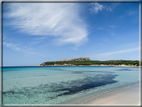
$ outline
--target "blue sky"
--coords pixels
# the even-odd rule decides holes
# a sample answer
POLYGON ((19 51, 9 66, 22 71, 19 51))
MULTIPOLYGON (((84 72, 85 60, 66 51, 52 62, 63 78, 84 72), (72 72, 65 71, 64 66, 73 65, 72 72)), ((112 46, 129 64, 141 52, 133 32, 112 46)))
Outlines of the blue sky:
POLYGON ((54 61, 64 59, 68 59, 82 57, 88 57, 92 60, 117 60, 121 59, 126 60, 139 60, 139 3, 28 3, 4 3, 3 6, 3 66, 18 66, 37 65, 46 61, 54 61))

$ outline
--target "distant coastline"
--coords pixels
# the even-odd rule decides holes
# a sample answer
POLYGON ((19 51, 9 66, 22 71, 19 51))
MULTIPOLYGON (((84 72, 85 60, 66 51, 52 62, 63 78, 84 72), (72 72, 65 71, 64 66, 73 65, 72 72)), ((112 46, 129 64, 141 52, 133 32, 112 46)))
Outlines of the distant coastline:
POLYGON ((139 61, 137 60, 112 60, 102 61, 94 60, 90 60, 89 57, 83 57, 79 58, 69 59, 64 59, 57 61, 51 61, 42 63, 36 66, 105 66, 120 67, 140 67, 139 65, 139 61))
MULTIPOLYGON (((66 65, 45 65, 46 68, 46 66, 101 66, 114 67, 141 67, 139 66, 133 66, 121 65, 70 65, 64 64, 66 65)), ((36 67, 45 67, 44 66, 40 65, 37 65, 36 67)), ((33 67, 35 67, 36 66, 32 66, 33 67)))

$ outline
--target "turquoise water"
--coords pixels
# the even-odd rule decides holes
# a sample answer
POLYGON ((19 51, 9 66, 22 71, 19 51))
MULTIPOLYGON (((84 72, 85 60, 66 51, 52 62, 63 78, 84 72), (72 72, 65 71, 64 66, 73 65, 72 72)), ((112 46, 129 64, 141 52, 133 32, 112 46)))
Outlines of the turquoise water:
POLYGON ((93 98, 98 96, 109 91, 109 90, 118 88, 127 85, 139 82, 139 68, 133 67, 116 67, 84 66, 75 66, 73 67, 4 67, 3 70, 3 103, 6 104, 68 104, 73 103, 78 104, 82 104, 92 99, 93 98))

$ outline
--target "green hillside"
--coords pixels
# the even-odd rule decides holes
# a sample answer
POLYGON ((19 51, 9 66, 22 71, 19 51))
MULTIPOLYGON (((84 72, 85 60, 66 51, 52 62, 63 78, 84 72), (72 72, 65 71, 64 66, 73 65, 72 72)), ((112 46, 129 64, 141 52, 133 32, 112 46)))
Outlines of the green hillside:
POLYGON ((63 65, 67 66, 65 65, 71 66, 76 65, 74 66, 85 65, 83 66, 87 65, 85 66, 89 65, 87 66, 92 65, 109 65, 107 66, 116 65, 120 65, 135 66, 139 66, 139 61, 137 60, 109 60, 105 61, 91 60, 90 59, 86 60, 76 61, 72 61, 71 59, 69 60, 65 60, 55 61, 45 62, 39 65, 42 66, 50 66, 54 65, 55 66, 63 65))

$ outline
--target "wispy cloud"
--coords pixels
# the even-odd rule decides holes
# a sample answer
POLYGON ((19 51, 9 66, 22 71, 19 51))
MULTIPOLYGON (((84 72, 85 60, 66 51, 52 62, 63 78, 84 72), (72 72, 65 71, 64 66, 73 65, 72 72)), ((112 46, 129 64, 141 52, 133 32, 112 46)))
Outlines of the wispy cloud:
POLYGON ((35 52, 33 52, 29 49, 27 49, 21 48, 19 44, 17 44, 11 43, 3 42, 3 46, 4 45, 7 47, 12 49, 13 50, 17 51, 28 54, 38 54, 35 52))
POLYGON ((54 43, 56 40, 56 44, 62 45, 64 44, 71 43, 79 46, 80 45, 85 42, 87 41, 87 34, 88 36, 86 25, 84 21, 82 19, 80 15, 80 10, 78 4, 68 3, 34 3, 36 4, 32 3, 13 3, 10 5, 11 11, 6 14, 7 18, 11 18, 12 19, 10 23, 12 25, 14 25, 14 27, 19 29, 21 31, 27 33, 31 35, 44 36, 52 36, 54 43))
POLYGON ((99 30, 103 30, 105 28, 101 27, 96 28, 99 30))
POLYGON ((105 7, 106 11, 110 11, 111 13, 112 9, 109 5, 108 7, 105 7))
POLYGON ((109 26, 102 27, 98 27, 97 30, 99 30, 103 31, 108 32, 108 36, 115 36, 115 33, 113 29, 117 27, 118 26, 112 25, 107 25, 109 26))
POLYGON ((103 10, 103 9, 107 11, 112 12, 112 8, 109 6, 105 6, 101 4, 97 3, 91 3, 92 8, 91 6, 90 11, 92 13, 93 13, 97 14, 98 12, 103 10))
POLYGON ((32 49, 25 47, 27 46, 22 46, 18 43, 14 43, 13 39, 9 39, 5 36, 3 36, 3 46, 7 46, 6 47, 11 49, 15 51, 17 51, 28 54, 39 54, 37 53, 32 51, 32 49))
POLYGON ((99 11, 103 11, 101 10, 105 7, 104 6, 98 3, 91 3, 92 6, 90 10, 92 12, 90 13, 95 13, 96 15, 99 11))
POLYGON ((111 25, 108 26, 111 28, 115 28, 117 26, 111 25))
POLYGON ((113 9, 117 7, 117 6, 121 4, 122 3, 111 3, 111 8, 113 9))
POLYGON ((135 46, 139 46, 139 42, 134 42, 136 43, 131 43, 123 45, 123 47, 129 46, 130 47, 135 46))
POLYGON ((130 11, 129 10, 128 15, 133 15, 137 13, 134 11, 130 11))
MULTIPOLYGON (((114 59, 114 55, 117 55, 117 58, 120 58, 118 57, 119 55, 122 56, 120 54, 130 53, 129 54, 136 51, 139 51, 141 49, 138 47, 130 49, 116 51, 101 53, 99 53, 92 55, 89 56, 93 59, 104 59, 102 60, 107 59, 114 59)), ((139 53, 138 52, 138 54, 139 54, 139 53)))
POLYGON ((134 49, 129 49, 116 51, 112 52, 103 53, 100 55, 112 55, 124 53, 129 52, 136 51, 140 49, 138 48, 132 48, 134 49))

